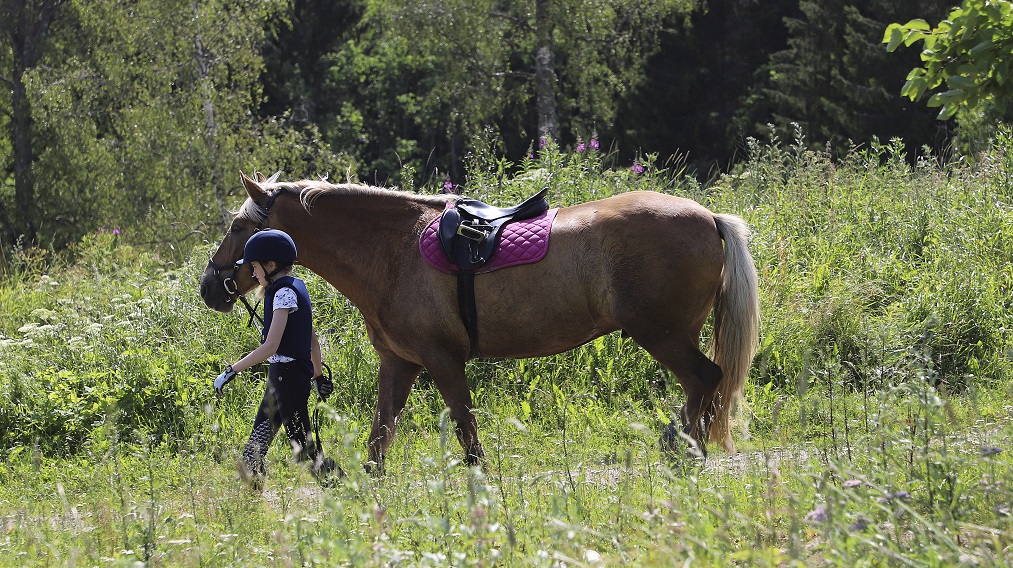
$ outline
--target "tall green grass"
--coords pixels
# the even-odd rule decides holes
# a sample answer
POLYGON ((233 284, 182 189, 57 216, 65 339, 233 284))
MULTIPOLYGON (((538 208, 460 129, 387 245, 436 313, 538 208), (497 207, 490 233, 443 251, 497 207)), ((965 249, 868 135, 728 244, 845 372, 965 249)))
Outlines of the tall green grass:
POLYGON ((838 162, 797 142, 753 142, 747 163, 706 185, 682 176, 677 162, 662 168, 646 155, 635 169, 604 152, 565 150, 550 144, 519 165, 477 153, 466 192, 492 202, 512 203, 546 185, 555 206, 642 188, 690 196, 716 211, 740 214, 750 223, 761 288, 761 346, 737 423, 740 455, 713 454, 706 462, 660 455, 655 440, 682 400, 678 382, 627 338, 613 333, 563 355, 535 360, 478 360, 468 365, 488 461, 483 469, 466 468, 438 391, 423 373, 402 417, 384 478, 369 478, 361 467, 376 394, 376 361, 354 308, 323 281, 306 272, 326 358, 338 389, 323 410, 323 445, 349 475, 333 488, 320 488, 277 442, 269 455, 269 477, 262 493, 241 485, 234 464, 263 389, 263 373, 244 374, 221 399, 214 397, 209 381, 230 361, 257 345, 244 313, 220 314, 205 308, 196 286, 213 243, 202 244, 180 262, 128 244, 129 235, 100 234, 84 240, 68 261, 22 252, 0 289, 0 565, 258 566, 263 565, 705 565, 1008 565, 1013 543, 1011 469, 1010 266, 1013 247, 1009 133, 973 167, 925 156, 914 160, 898 140, 854 149, 838 162))

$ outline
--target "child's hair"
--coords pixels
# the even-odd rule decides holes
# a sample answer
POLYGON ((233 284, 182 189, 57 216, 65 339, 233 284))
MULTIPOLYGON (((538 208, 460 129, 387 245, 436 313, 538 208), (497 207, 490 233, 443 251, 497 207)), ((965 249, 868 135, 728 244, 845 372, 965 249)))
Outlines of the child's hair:
MULTIPOLYGON (((284 266, 280 266, 276 267, 274 276, 269 283, 269 287, 275 280, 280 277, 289 275, 294 270, 294 263, 289 263, 284 266)), ((255 298, 258 300, 263 300, 266 294, 266 287, 258 286, 255 291, 255 298)), ((267 261, 271 263, 275 261, 267 261)))
POLYGON ((271 277, 272 281, 280 276, 288 275, 293 270, 294 264, 293 262, 289 262, 285 264, 282 264, 276 261, 270 261, 275 263, 275 268, 271 277))

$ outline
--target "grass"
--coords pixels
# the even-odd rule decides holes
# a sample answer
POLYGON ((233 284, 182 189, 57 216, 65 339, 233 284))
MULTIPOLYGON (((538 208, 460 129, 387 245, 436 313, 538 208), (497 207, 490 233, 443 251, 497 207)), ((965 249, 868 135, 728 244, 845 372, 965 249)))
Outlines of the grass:
POLYGON ((377 365, 358 316, 346 300, 314 276, 305 273, 337 388, 321 422, 325 449, 349 474, 338 486, 323 489, 275 443, 269 455, 269 477, 262 493, 241 485, 234 465, 262 391, 262 374, 232 383, 227 397, 214 398, 209 383, 226 362, 257 344, 244 315, 211 313, 195 294, 210 242, 183 259, 163 258, 104 233, 85 240, 66 261, 37 252, 19 253, 0 290, 0 566, 64 565, 253 566, 266 565, 664 565, 1007 566, 1013 544, 1011 470, 1010 266, 1013 249, 1009 139, 1002 137, 975 167, 923 157, 910 166, 901 143, 873 144, 836 162, 797 143, 754 143, 747 164, 703 187, 644 156, 642 174, 598 152, 567 152, 551 145, 525 164, 506 164, 486 156, 475 157, 472 185, 488 201, 513 202, 548 182, 554 205, 654 187, 692 197, 716 211, 738 213, 750 221, 761 285, 762 339, 738 423, 739 455, 714 452, 706 462, 660 455, 655 441, 682 397, 675 380, 628 339, 613 333, 563 355, 535 360, 479 360, 468 365, 488 462, 484 468, 466 468, 436 388, 424 374, 409 400, 382 479, 367 476, 361 466, 375 398, 377 365))

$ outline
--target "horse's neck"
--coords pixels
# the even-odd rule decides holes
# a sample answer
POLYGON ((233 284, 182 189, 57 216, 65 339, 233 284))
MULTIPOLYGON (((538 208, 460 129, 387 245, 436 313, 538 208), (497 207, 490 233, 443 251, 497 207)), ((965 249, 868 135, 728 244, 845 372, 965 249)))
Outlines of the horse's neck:
POLYGON ((415 250, 407 250, 412 240, 408 235, 417 234, 417 227, 427 210, 426 206, 414 202, 403 196, 362 195, 358 196, 343 195, 320 199, 314 206, 312 214, 298 221, 300 263, 328 281, 365 313, 373 310, 384 289, 390 286, 391 273, 390 268, 393 264, 404 265, 402 258, 415 250))

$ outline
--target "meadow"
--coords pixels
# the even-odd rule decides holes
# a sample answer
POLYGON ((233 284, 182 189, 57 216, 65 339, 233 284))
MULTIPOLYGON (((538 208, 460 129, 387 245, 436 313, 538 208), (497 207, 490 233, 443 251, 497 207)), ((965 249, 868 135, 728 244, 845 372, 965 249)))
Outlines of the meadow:
POLYGON ((508 164, 482 151, 472 157, 468 194, 500 205, 518 201, 548 183, 553 206, 639 189, 654 189, 694 198, 714 211, 739 214, 751 225, 761 298, 761 342, 736 422, 736 455, 714 448, 707 460, 661 454, 656 439, 682 401, 677 381, 629 339, 612 333, 566 354, 535 360, 476 360, 468 368, 488 463, 483 468, 467 468, 437 390, 424 373, 412 394, 388 458, 386 477, 371 477, 361 468, 375 399, 377 363, 357 313, 334 289, 306 271, 326 361, 333 370, 336 393, 318 409, 324 449, 348 474, 332 487, 322 487, 275 442, 263 491, 251 491, 239 481, 235 462, 262 393, 264 369, 231 384, 226 396, 215 398, 210 382, 227 363, 256 346, 258 335, 240 310, 225 315, 207 310, 197 294, 197 281, 221 233, 209 228, 205 242, 179 255, 129 245, 127 236, 109 230, 86 238, 65 257, 30 250, 8 259, 0 294, 0 566, 334 566, 351 565, 432 566, 1006 566, 1013 563, 1013 425, 1013 294, 1013 137, 1003 131, 991 149, 973 159, 943 159, 890 140, 853 148, 836 160, 797 141, 750 141, 748 161, 704 185, 685 175, 679 161, 658 165, 650 155, 630 166, 593 147, 577 152, 548 145, 522 164, 508 164))

